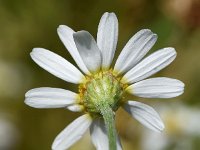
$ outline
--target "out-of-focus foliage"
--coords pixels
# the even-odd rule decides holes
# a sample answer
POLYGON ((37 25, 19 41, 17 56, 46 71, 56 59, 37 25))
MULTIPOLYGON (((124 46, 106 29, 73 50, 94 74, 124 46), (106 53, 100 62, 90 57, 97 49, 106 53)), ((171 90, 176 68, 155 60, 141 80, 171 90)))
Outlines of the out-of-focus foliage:
MULTIPOLYGON (((60 24, 65 24, 71 27, 75 30, 87 30, 96 38, 97 27, 101 16, 105 11, 115 12, 119 21, 119 40, 116 55, 118 54, 129 39, 135 32, 143 28, 149 28, 154 32, 158 34, 158 41, 151 51, 152 52, 160 48, 171 46, 176 48, 178 55, 175 61, 167 68, 155 76, 166 76, 176 78, 182 80, 186 85, 185 93, 180 97, 169 100, 140 99, 135 97, 130 97, 135 100, 140 100, 155 106, 160 113, 166 123, 166 127, 165 134, 161 135, 165 142, 171 141, 166 146, 159 149, 165 150, 182 149, 181 144, 190 142, 190 148, 195 150, 199 148, 198 140, 200 139, 200 135, 193 132, 189 133, 185 131, 190 128, 196 129, 188 122, 181 122, 185 116, 178 116, 162 111, 165 107, 170 110, 175 106, 179 106, 180 113, 190 114, 194 119, 194 123, 199 124, 199 118, 195 113, 199 113, 200 103, 199 99, 200 95, 200 60, 200 2, 197 0, 159 0, 81 0, 0 0, 0 149, 40 150, 48 150, 57 134, 75 118, 80 115, 63 109, 53 109, 41 110, 30 108, 24 104, 24 95, 27 90, 37 87, 58 87, 68 89, 77 92, 77 86, 63 81, 51 75, 36 65, 31 59, 29 55, 33 47, 43 47, 59 54, 74 63, 71 57, 57 36, 56 29, 60 24), (181 123, 188 125, 187 129, 177 126, 181 123), (174 121, 170 122, 170 118, 174 121)), ((120 135, 124 149, 133 149, 138 150, 145 149, 144 144, 148 143, 151 148, 157 142, 155 138, 154 144, 148 139, 153 137, 146 134, 146 129, 120 109, 117 116, 117 128, 120 135)), ((89 133, 84 138, 70 149, 94 149, 90 140, 89 133)))

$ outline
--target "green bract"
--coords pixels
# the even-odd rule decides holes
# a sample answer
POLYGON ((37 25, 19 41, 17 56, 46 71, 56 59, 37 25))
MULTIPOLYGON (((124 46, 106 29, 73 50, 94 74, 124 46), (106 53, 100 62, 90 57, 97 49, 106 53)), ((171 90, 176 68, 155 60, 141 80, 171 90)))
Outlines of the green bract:
POLYGON ((100 72, 92 76, 89 76, 85 82, 84 84, 80 85, 79 89, 81 97, 82 102, 85 107, 86 111, 94 115, 95 114, 101 114, 100 108, 105 105, 109 105, 112 109, 114 111, 115 111, 119 108, 120 104, 122 101, 122 96, 124 92, 124 84, 122 84, 118 78, 111 72, 113 71, 107 71, 105 72, 100 72))

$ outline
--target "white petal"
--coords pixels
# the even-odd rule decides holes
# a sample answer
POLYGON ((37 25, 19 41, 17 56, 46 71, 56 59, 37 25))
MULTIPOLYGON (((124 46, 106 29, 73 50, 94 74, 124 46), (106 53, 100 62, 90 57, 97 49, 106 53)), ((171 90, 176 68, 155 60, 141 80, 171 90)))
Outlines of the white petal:
POLYGON ((82 112, 84 109, 83 105, 75 104, 73 105, 67 106, 67 109, 74 112, 82 112))
POLYGON ((182 94, 184 90, 184 83, 178 80, 164 77, 160 77, 158 78, 152 78, 144 80, 141 81, 133 84, 127 88, 128 91, 133 94, 140 97, 151 98, 170 98, 178 96, 182 94))
POLYGON ((60 56, 48 50, 41 48, 34 48, 32 52, 30 54, 32 59, 41 67, 47 71, 61 79, 65 80, 65 81, 77 84, 77 83, 81 83, 81 82, 84 77, 82 73, 74 66, 66 60, 60 56))
POLYGON ((161 132, 164 128, 164 125, 161 119, 156 111, 151 107, 145 104, 139 102, 133 101, 127 101, 129 102, 125 103, 124 108, 128 113, 142 124, 148 128, 157 132, 161 132))
POLYGON ((124 82, 133 83, 139 81, 148 77, 156 73, 162 69, 167 66, 174 60, 176 56, 176 52, 174 48, 166 48, 159 50, 155 52, 143 60, 129 71, 125 74, 122 80, 124 82))
POLYGON ((76 63, 83 72, 87 74, 90 74, 82 59, 81 58, 79 53, 77 49, 74 41, 73 36, 74 31, 70 28, 69 27, 64 25, 60 25, 57 30, 59 37, 65 46, 67 50, 68 50, 70 54, 73 58, 76 63))
POLYGON ((110 66, 112 62, 116 48, 117 44, 118 36, 118 21, 116 15, 113 13, 107 13, 106 11, 102 17, 99 24, 98 28, 97 39, 97 44, 102 53, 102 66, 104 69, 108 69, 110 66))
POLYGON ((118 73, 123 73, 127 71, 137 64, 147 53, 153 46, 155 43, 157 39, 157 35, 152 33, 151 31, 147 29, 143 29, 136 33, 128 42, 123 49, 116 62, 114 69, 118 73))
POLYGON ((41 88, 37 88, 29 90, 25 95, 25 103, 30 106, 36 108, 59 108, 66 107, 73 104, 76 104, 78 100, 77 99, 77 94, 73 92, 67 90, 56 88, 43 87, 41 88))
POLYGON ((99 70, 101 66, 101 53, 94 39, 90 33, 86 31, 80 31, 73 34, 73 35, 75 43, 81 57, 89 71, 94 72, 99 70))
MULTIPOLYGON (((90 128, 90 132, 92 140, 93 143, 97 150, 109 150, 109 145, 107 133, 104 121, 101 119, 98 119, 94 120, 90 128)), ((117 135, 117 150, 122 150, 122 149, 119 137, 117 135)))
POLYGON ((55 139, 52 145, 52 149, 55 150, 62 150, 67 149, 80 139, 84 134, 92 122, 92 121, 89 115, 87 114, 80 117, 75 120, 62 131, 55 139))

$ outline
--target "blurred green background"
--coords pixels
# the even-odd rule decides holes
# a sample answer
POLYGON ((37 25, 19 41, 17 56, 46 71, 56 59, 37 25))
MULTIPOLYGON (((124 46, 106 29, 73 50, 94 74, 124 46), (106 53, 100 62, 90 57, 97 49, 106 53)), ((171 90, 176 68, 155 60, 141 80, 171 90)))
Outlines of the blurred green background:
MULTIPOLYGON (((42 47, 50 50, 62 56, 71 62, 75 63, 59 39, 56 32, 57 27, 61 24, 67 25, 75 30, 88 30, 95 38, 100 17, 105 12, 115 12, 119 21, 119 36, 118 45, 115 58, 132 35, 140 29, 147 28, 158 34, 158 40, 151 52, 161 48, 170 46, 176 48, 178 54, 176 60, 168 67, 155 76, 165 76, 180 79, 186 84, 185 93, 178 98, 161 100, 157 99, 144 99, 133 97, 134 100, 139 100, 149 104, 155 108, 160 114, 164 121, 166 128, 162 134, 155 134, 142 126, 121 109, 117 113, 117 129, 120 135, 123 147, 126 150, 196 150, 200 149, 200 79, 200 1, 196 0, 89 0, 0 0, 0 150, 49 150, 54 139, 61 130, 81 114, 73 113, 67 110, 61 109, 34 109, 24 104, 24 95, 27 90, 38 87, 58 87, 68 89, 77 92, 77 86, 63 81, 55 77, 42 69, 32 61, 29 54, 34 47, 42 47)), ((72 150, 93 149, 88 132, 84 137, 71 148, 72 150)))

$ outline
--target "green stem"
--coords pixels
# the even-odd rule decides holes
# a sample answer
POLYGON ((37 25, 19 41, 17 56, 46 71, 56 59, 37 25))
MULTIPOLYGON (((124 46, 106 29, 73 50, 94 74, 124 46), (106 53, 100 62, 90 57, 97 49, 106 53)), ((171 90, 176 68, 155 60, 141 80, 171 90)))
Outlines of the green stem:
POLYGON ((101 115, 102 113, 103 117, 106 127, 108 135, 109 143, 109 150, 115 150, 117 149, 116 142, 116 130, 115 125, 114 114, 112 110, 108 104, 107 105, 103 105, 101 109, 100 107, 101 115))

